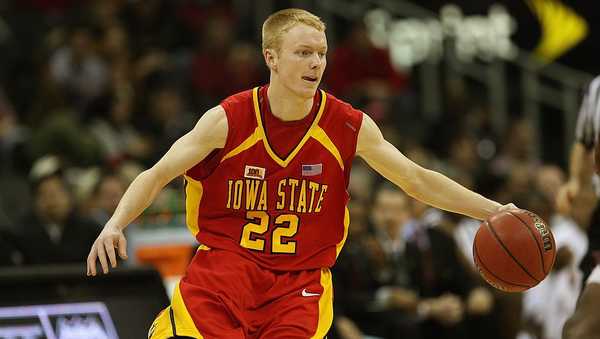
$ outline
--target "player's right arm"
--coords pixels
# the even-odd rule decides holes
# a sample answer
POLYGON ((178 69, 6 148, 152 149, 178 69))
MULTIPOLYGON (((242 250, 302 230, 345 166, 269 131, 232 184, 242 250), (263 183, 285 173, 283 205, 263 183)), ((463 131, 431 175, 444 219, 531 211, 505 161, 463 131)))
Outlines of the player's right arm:
POLYGON ((205 113, 199 120, 194 128, 175 142, 162 158, 151 168, 139 174, 128 187, 113 215, 106 224, 90 250, 87 260, 87 275, 96 275, 96 260, 99 260, 104 273, 108 273, 108 261, 114 268, 117 264, 115 249, 117 247, 119 256, 123 259, 127 259, 126 248, 126 240, 123 233, 123 229, 140 215, 152 202, 165 185, 202 160, 215 149, 224 147, 227 138, 228 128, 227 118, 224 109, 220 106, 216 106, 205 113))
POLYGON ((464 187, 440 173, 422 167, 410 160, 384 138, 379 128, 369 116, 364 114, 358 137, 356 154, 365 160, 369 166, 391 182, 395 184, 412 197, 429 205, 444 210, 462 214, 476 219, 483 220, 500 211, 516 208, 513 204, 502 205, 497 202, 486 198, 464 187))

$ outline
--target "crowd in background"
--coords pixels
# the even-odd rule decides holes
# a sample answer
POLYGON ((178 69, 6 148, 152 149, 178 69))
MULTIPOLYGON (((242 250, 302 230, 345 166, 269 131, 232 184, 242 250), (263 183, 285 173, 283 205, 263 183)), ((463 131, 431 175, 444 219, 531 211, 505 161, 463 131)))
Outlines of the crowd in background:
MULTIPOLYGON (((117 205, 129 182, 143 169, 153 164, 178 137, 190 130, 202 113, 229 95, 268 82, 268 70, 261 59, 259 24, 240 10, 239 2, 199 0, 23 0, 0 2, 0 202, 0 264, 10 266, 84 262, 92 242, 117 205)), ((554 207, 555 192, 565 179, 565 171, 555 164, 543 163, 534 151, 534 126, 516 112, 505 135, 495 135, 486 101, 465 83, 446 80, 444 110, 436 121, 422 117, 416 104, 419 93, 409 71, 392 68, 387 52, 372 46, 361 22, 350 22, 329 39, 328 65, 321 87, 369 114, 379 124, 387 139, 420 165, 440 171, 464 185, 503 203, 514 202, 517 206, 535 211, 552 226, 559 249, 554 272, 541 288, 526 295, 497 293, 480 280, 472 261, 472 241, 479 224, 473 220, 431 209, 390 186, 357 160, 350 184, 351 232, 334 271, 336 315, 334 336, 346 339, 359 338, 361 333, 383 338, 513 338, 524 329, 536 338, 557 338, 557 328, 574 307, 579 285, 577 266, 588 244, 580 225, 587 225, 590 201, 577 202, 573 216, 558 216, 554 207)), ((175 180, 152 209, 181 213, 184 207, 181 181, 175 180)))

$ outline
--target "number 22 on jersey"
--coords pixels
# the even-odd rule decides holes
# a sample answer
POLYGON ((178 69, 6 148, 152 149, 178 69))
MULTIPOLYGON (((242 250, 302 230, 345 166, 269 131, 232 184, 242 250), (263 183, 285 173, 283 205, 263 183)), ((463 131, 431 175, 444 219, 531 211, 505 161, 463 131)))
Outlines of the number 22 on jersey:
MULTIPOLYGON (((296 253, 296 240, 289 240, 297 233, 299 226, 299 217, 294 214, 283 214, 276 217, 273 224, 275 228, 272 233, 271 246, 271 253, 276 254, 292 254, 296 253)), ((271 217, 264 211, 249 211, 245 214, 248 221, 243 227, 240 245, 245 248, 257 251, 265 251, 265 240, 261 236, 268 232, 271 217)))

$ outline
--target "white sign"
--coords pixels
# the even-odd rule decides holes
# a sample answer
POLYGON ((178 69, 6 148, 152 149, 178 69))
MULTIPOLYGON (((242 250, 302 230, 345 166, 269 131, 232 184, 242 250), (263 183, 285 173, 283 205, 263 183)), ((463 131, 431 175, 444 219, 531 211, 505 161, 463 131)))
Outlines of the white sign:
POLYGON ((118 339, 115 327, 105 305, 99 302, 23 306, 7 307, 0 307, 0 338, 17 339, 118 339))
POLYGON ((407 69, 426 60, 438 60, 443 56, 445 41, 452 41, 453 52, 459 60, 467 62, 471 61, 476 57, 489 61, 495 58, 512 59, 517 56, 517 48, 509 37, 516 31, 516 20, 510 16, 504 6, 497 4, 491 5, 487 16, 478 15, 470 16, 464 16, 460 8, 456 5, 448 4, 441 8, 439 18, 420 18, 392 19, 390 13, 382 9, 375 9, 368 12, 364 18, 368 34, 371 40, 378 48, 389 48, 392 64, 399 69, 407 69))

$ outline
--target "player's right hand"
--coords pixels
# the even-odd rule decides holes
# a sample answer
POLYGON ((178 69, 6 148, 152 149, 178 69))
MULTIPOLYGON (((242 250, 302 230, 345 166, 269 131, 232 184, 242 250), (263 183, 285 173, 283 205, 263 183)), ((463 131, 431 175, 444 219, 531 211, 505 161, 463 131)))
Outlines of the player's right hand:
POLYGON ((114 269, 117 265, 117 261, 115 249, 116 248, 121 259, 127 259, 127 251, 126 253, 127 242, 122 230, 115 226, 111 226, 107 224, 101 232, 93 244, 87 259, 87 275, 95 276, 97 272, 96 269, 96 260, 99 260, 104 274, 108 273, 109 268, 108 261, 114 269))
POLYGON ((579 194, 580 187, 578 182, 570 180, 559 188, 556 199, 556 207, 559 213, 566 215, 570 215, 571 211, 573 199, 579 194))

